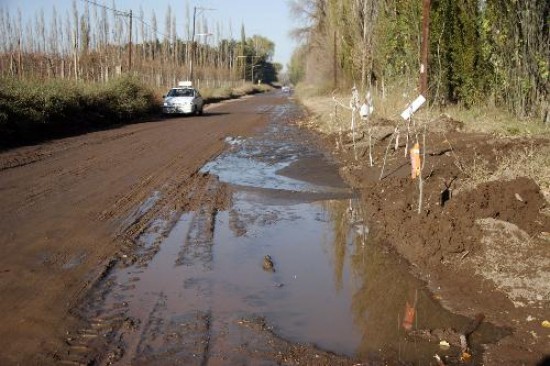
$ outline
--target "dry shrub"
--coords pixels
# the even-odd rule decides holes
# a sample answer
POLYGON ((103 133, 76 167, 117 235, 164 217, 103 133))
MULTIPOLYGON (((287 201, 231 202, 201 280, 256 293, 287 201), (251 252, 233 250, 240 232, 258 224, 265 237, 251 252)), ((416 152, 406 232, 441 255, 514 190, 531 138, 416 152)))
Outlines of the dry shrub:
POLYGON ((522 149, 510 151, 510 153, 497 156, 497 163, 496 168, 490 170, 488 161, 478 157, 475 158, 473 164, 464 167, 465 177, 461 189, 470 189, 482 183, 491 181, 504 180, 512 180, 518 177, 526 177, 530 178, 537 183, 546 199, 550 201, 550 146, 536 146, 532 145, 522 149))
POLYGON ((495 107, 484 105, 474 106, 470 108, 465 108, 460 105, 455 105, 444 108, 445 113, 449 114, 452 118, 462 121, 465 126, 465 130, 471 132, 491 133, 500 136, 534 136, 547 135, 550 131, 548 126, 536 120, 530 119, 519 119, 511 113, 495 107))

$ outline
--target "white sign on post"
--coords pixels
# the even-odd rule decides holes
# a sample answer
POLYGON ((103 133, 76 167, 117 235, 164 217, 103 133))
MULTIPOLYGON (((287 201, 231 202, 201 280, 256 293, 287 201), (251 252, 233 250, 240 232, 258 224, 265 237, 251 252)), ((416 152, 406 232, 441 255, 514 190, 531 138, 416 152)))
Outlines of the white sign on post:
POLYGON ((427 101, 423 95, 419 95, 401 114, 401 116, 404 120, 408 120, 412 115, 414 113, 427 101))
POLYGON ((359 113, 362 119, 365 120, 373 113, 374 108, 372 95, 368 92, 365 98, 365 102, 362 105, 359 113))

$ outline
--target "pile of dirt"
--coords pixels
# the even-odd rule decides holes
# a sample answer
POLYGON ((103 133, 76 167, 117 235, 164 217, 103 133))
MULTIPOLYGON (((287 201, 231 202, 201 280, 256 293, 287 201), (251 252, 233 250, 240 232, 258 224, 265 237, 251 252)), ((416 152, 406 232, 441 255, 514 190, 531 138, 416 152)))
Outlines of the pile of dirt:
POLYGON ((378 183, 370 183, 362 187, 363 193, 362 198, 365 209, 366 219, 373 226, 373 230, 378 238, 392 244, 408 261, 421 266, 434 266, 481 250, 483 233, 476 220, 487 218, 497 219, 513 223, 531 235, 535 236, 550 229, 550 218, 540 213, 545 203, 538 187, 531 179, 520 178, 509 181, 499 181, 484 183, 472 190, 453 195, 429 182, 424 186, 428 207, 418 214, 418 186, 408 178, 396 178, 378 183), (447 195, 452 197, 447 201, 441 199, 447 195))
MULTIPOLYGON (((350 185, 361 192, 365 218, 376 238, 388 243, 410 262, 422 268, 430 268, 482 251, 483 231, 476 221, 487 218, 502 220, 516 225, 531 236, 550 231, 550 217, 541 212, 548 205, 537 184, 529 178, 521 177, 505 181, 493 181, 480 184, 472 189, 463 189, 462 184, 466 178, 463 167, 483 160, 489 168, 496 166, 498 153, 513 148, 518 149, 526 145, 528 141, 520 140, 494 139, 487 136, 450 131, 446 132, 426 135, 426 160, 423 172, 423 193, 422 206, 419 211, 420 192, 418 179, 411 179, 411 168, 409 158, 403 155, 404 142, 395 151, 392 145, 382 172, 383 158, 388 144, 386 135, 376 141, 373 152, 375 163, 373 167, 369 166, 367 148, 358 143, 357 148, 359 159, 355 161, 352 147, 348 144, 346 149, 337 151, 344 166, 340 173, 350 185)), ((454 130, 457 123, 449 124, 454 130)), ((332 136, 329 141, 338 137, 332 136)))

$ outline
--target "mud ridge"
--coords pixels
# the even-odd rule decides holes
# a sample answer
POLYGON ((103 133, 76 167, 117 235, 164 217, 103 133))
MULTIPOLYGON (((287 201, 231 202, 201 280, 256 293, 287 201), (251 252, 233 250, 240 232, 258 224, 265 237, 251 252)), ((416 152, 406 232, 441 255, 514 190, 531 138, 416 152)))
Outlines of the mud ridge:
MULTIPOLYGON (((147 267, 160 248, 163 241, 172 230, 180 215, 190 209, 196 210, 185 244, 176 261, 176 265, 198 262, 206 265, 210 262, 212 241, 216 213, 221 209, 226 209, 228 205, 228 195, 226 186, 219 183, 216 177, 195 172, 184 184, 178 185, 170 193, 173 199, 160 199, 151 207, 133 220, 124 233, 119 236, 121 250, 116 259, 111 259, 108 265, 95 280, 90 282, 84 298, 79 301, 84 304, 73 312, 86 323, 76 333, 67 338, 68 349, 67 354, 59 359, 60 362, 90 364, 108 364, 125 360, 129 362, 137 357, 142 360, 148 359, 149 349, 156 339, 164 334, 162 316, 158 315, 165 306, 162 292, 158 297, 156 303, 145 318, 137 319, 127 316, 128 305, 126 301, 115 302, 109 307, 102 307, 107 297, 112 295, 116 287, 126 290, 133 289, 132 278, 128 284, 118 283, 112 273, 128 267, 147 267), (143 242, 142 237, 152 238, 152 242, 143 242)), ((189 354, 200 355, 205 363, 208 358, 208 317, 199 316, 204 322, 203 340, 197 342, 204 347, 189 354)))

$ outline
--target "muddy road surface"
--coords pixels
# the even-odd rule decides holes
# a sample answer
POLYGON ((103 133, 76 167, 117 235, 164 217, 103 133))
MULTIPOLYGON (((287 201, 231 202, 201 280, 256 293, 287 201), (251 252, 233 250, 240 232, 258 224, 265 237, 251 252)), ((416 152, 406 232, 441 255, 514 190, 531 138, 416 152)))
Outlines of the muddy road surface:
MULTIPOLYGON (((292 123, 302 117, 302 110, 287 96, 277 92, 211 106, 205 116, 165 119, 9 151, 0 155, 1 224, 0 291, 0 337, 3 341, 0 364, 135 365, 318 364, 435 364, 434 354, 443 356, 446 364, 463 364, 460 336, 477 320, 449 313, 428 289, 429 285, 410 275, 408 264, 386 248, 372 242, 357 195, 340 178, 336 162, 321 147, 316 137, 292 123), (448 341, 448 346, 438 344, 440 336, 448 341)), ((503 338, 511 331, 485 322, 468 335, 469 363, 481 363, 484 347, 503 338)))
POLYGON ((2 315, 0 334, 3 345, 0 355, 0 364, 29 364, 28 360, 48 360, 64 347, 64 334, 79 322, 70 312, 102 274, 109 261, 132 241, 142 224, 161 207, 187 204, 185 196, 190 183, 199 179, 198 172, 201 166, 225 149, 225 136, 249 135, 268 123, 270 112, 283 100, 268 98, 252 98, 211 106, 204 117, 176 118, 153 121, 12 150, 0 154, 0 279, 0 311, 2 315))

